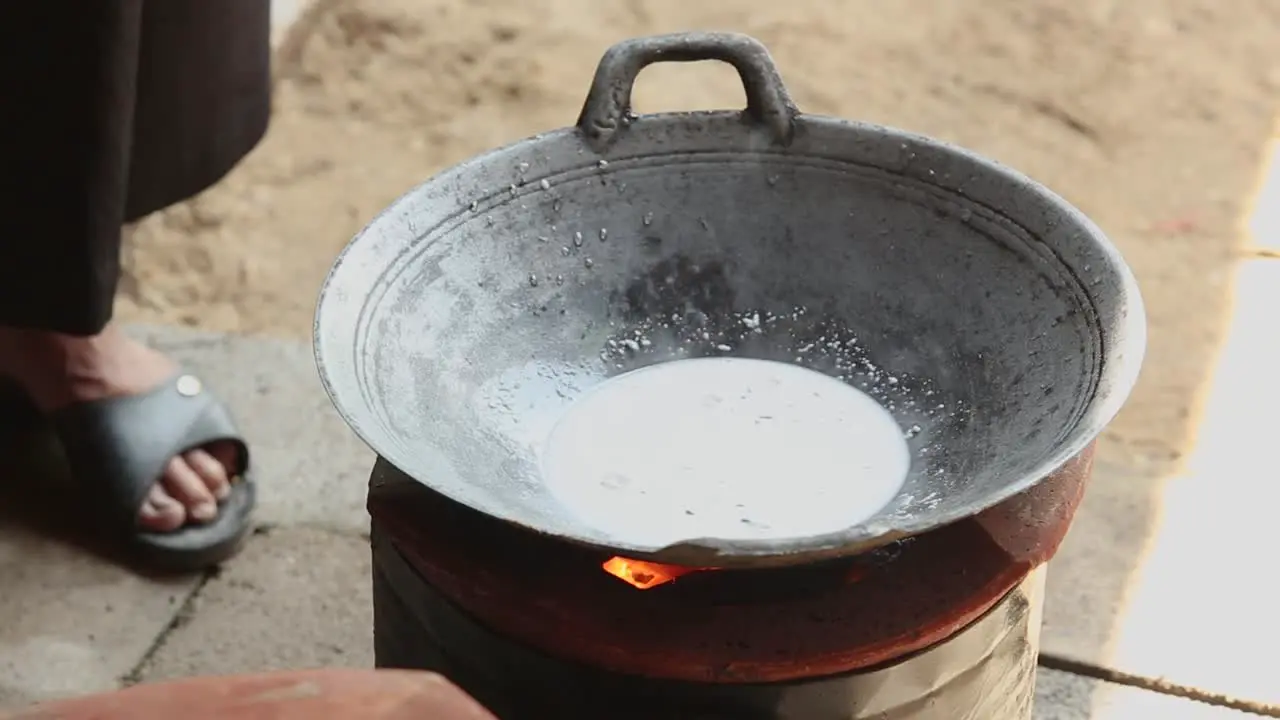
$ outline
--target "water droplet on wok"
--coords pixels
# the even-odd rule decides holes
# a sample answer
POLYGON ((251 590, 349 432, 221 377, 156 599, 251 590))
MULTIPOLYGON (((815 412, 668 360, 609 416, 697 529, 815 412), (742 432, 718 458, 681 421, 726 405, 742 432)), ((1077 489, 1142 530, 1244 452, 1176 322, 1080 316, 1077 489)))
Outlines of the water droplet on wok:
POLYGON ((583 244, 583 234, 579 231, 575 231, 573 239, 574 246, 581 247, 583 244))
POLYGON ((653 214, 651 211, 645 213, 642 218, 642 222, 644 226, 649 226, 652 222, 653 218, 653 214))
POLYGON ((584 263, 585 267, 589 269, 594 266, 594 261, 590 258, 585 258, 584 263))
POLYGON ((473 212, 477 211, 478 207, 478 202, 474 200, 469 203, 469 210, 473 212))
POLYGON ((544 178, 540 180, 539 184, 542 190, 549 190, 550 184, 548 180, 544 178))
POLYGON ((607 228, 601 228, 599 231, 599 238, 602 242, 606 240, 608 235, 608 231, 607 228))
POLYGON ((599 168, 603 168, 607 167, 609 163, 608 164, 608 160, 600 159, 597 164, 599 168))
POLYGON ((535 273, 530 273, 529 278, 529 283, 531 287, 537 287, 538 283, 538 279, 535 273))

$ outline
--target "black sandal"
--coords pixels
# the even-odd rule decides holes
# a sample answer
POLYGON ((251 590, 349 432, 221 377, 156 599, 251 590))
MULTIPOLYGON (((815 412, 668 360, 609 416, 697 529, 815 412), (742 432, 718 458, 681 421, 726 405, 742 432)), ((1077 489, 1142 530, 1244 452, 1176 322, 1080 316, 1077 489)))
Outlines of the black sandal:
POLYGON ((256 489, 249 475, 249 451, 225 407, 205 389, 202 382, 191 374, 178 374, 148 393, 76 404, 51 414, 49 420, 60 441, 73 476, 99 505, 94 511, 108 531, 123 541, 130 558, 155 571, 180 572, 202 570, 226 560, 237 552, 250 529, 250 516, 256 501, 256 489), (137 514, 152 486, 159 481, 169 460, 183 452, 215 442, 232 442, 237 448, 237 461, 229 496, 220 502, 217 518, 205 524, 188 524, 169 532, 149 531, 139 526, 137 514))

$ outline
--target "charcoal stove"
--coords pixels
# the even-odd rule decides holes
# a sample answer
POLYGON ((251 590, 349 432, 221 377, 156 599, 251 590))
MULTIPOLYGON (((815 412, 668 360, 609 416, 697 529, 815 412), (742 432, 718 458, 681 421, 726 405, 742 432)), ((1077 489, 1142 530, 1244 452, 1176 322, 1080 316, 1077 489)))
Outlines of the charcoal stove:
MULTIPOLYGON (((959 148, 903 131, 798 112, 763 45, 736 34, 690 33, 626 40, 604 54, 577 124, 470 159, 405 194, 350 242, 325 281, 316 317, 314 345, 322 382, 343 417, 379 456, 370 484, 378 665, 440 671, 502 718, 803 718, 817 720, 1027 720, 1030 711, 1045 563, 1058 548, 1081 497, 1095 439, 1119 410, 1137 378, 1145 344, 1145 318, 1134 278, 1114 247, 1081 212, 1030 179, 959 148), (779 393, 784 403, 803 395, 812 409, 782 419, 814 421, 842 393, 854 392, 885 420, 875 441, 839 416, 785 442, 732 439, 710 468, 650 473, 660 485, 634 481, 633 469, 736 424, 774 426, 774 415, 730 413, 702 421, 690 405, 629 428, 682 428, 623 463, 637 436, 617 430, 609 453, 555 429, 598 388, 664 373, 683 361, 767 366, 821 380, 830 391, 779 393), (629 99, 638 72, 656 61, 730 62, 744 82, 746 110, 633 115, 629 99), (901 480, 885 505, 830 500, 870 486, 869 464, 843 463, 843 446, 884 449, 901 441, 901 480), (570 483, 549 468, 551 456, 597 462, 596 476, 570 483), (796 470, 813 457, 829 462, 821 473, 796 470), (797 463, 773 463, 798 447, 797 463)), ((604 427, 654 393, 609 406, 578 428, 604 427)), ((764 385, 725 390, 733 405, 764 385)))
POLYGON ((369 509, 373 519, 375 647, 378 667, 433 670, 446 676, 501 718, 644 718, 858 720, 1025 720, 1031 713, 1046 562, 1056 550, 1079 503, 1090 465, 1087 452, 1033 489, 978 516, 853 557, 779 568, 713 571, 634 562, 523 530, 454 503, 379 460, 370 480, 369 509))

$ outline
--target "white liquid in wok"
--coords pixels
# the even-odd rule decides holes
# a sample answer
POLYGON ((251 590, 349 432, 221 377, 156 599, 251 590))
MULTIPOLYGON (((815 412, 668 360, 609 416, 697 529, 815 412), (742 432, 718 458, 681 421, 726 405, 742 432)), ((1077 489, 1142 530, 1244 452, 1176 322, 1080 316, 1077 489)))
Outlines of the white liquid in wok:
POLYGON ((771 361, 735 358, 704 358, 666 362, 611 378, 579 398, 552 429, 543 457, 543 475, 553 496, 582 521, 630 545, 659 546, 690 539, 772 539, 808 536, 851 528, 874 516, 898 494, 911 465, 906 441, 894 418, 872 398, 836 379, 802 367, 771 361))

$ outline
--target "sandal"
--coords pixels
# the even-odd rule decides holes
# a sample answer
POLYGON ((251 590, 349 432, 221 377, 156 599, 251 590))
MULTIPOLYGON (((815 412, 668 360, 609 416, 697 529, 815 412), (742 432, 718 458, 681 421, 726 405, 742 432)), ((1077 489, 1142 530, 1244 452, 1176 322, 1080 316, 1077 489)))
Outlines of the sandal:
POLYGON ((250 516, 256 501, 256 489, 249 475, 249 452, 225 407, 204 388, 202 382, 193 375, 179 373, 157 388, 145 393, 76 404, 49 414, 49 420, 62 446, 74 479, 95 478, 88 489, 99 506, 93 510, 109 532, 120 537, 131 558, 156 571, 181 572, 204 570, 234 556, 250 529, 250 516), (228 497, 220 502, 217 517, 206 524, 188 524, 170 532, 150 531, 139 526, 137 517, 140 507, 174 455, 215 442, 232 442, 237 448, 237 462, 228 497))

